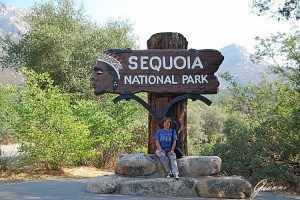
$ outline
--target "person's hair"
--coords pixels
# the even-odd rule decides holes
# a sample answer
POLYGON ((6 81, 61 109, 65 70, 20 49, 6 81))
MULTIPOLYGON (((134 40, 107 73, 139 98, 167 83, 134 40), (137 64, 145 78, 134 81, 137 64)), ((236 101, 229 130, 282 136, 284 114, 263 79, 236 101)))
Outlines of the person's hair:
POLYGON ((168 120, 171 124, 172 122, 172 121, 169 117, 165 117, 161 120, 161 124, 163 127, 164 122, 168 120))

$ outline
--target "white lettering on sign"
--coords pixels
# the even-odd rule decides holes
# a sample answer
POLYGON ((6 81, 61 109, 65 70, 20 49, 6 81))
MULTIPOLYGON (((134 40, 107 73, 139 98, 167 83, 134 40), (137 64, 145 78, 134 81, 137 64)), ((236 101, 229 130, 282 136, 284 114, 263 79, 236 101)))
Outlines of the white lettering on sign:
POLYGON ((143 69, 147 70, 148 68, 149 67, 144 67, 144 64, 147 64, 148 56, 141 56, 140 59, 141 59, 140 62, 141 69, 143 69))
POLYGON ((150 58, 150 68, 154 70, 159 71, 159 70, 161 66, 162 62, 158 56, 154 56, 150 58), (156 62, 153 61, 156 60, 156 62), (154 64, 155 63, 157 64, 154 64))
POLYGON ((167 75, 155 76, 153 75, 149 76, 143 75, 135 75, 133 76, 129 75, 125 75, 124 78, 124 84, 148 84, 152 85, 165 84, 177 84, 177 82, 175 79, 174 75, 167 75))
POLYGON ((138 60, 137 56, 130 56, 128 60, 129 62, 129 66, 128 64, 129 69, 133 69, 131 70, 137 69, 138 66, 137 61, 138 60))
MULTIPOLYGON (((176 80, 174 75, 156 75, 158 76, 152 75, 148 76, 144 75, 125 75, 124 78, 124 83, 125 85, 132 84, 137 84, 142 85, 140 84, 160 85, 164 85, 169 84, 174 85, 178 84, 178 81, 176 80)), ((204 84, 208 83, 207 79, 207 75, 182 75, 181 77, 181 81, 179 80, 182 84, 204 84)))
POLYGON ((166 65, 166 59, 167 58, 163 57, 163 68, 167 70, 172 69, 173 64, 173 60, 171 59, 170 58, 169 66, 166 65))
POLYGON ((174 59, 174 65, 176 69, 184 69, 186 66, 186 59, 182 56, 176 56, 174 59), (182 60, 182 66, 178 66, 178 63, 177 62, 179 59, 182 60))
POLYGON ((199 84, 204 83, 208 83, 207 78, 206 80, 207 76, 208 75, 194 75, 196 76, 188 75, 182 75, 182 84, 194 84, 201 83, 199 84))
POLYGON ((140 69, 144 70, 148 70, 150 68, 149 67, 154 70, 159 72, 161 68, 163 68, 167 70, 169 70, 173 68, 180 69, 186 69, 184 68, 190 69, 194 69, 198 67, 198 68, 203 69, 203 66, 200 58, 195 56, 194 60, 191 60, 190 56, 185 57, 183 56, 177 56, 173 58, 172 56, 168 57, 163 57, 161 58, 157 56, 153 56, 149 58, 148 56, 141 56, 140 58, 136 56, 130 56, 128 59, 128 63, 129 63, 128 67, 129 69, 134 70, 138 69, 138 66, 140 66, 140 69), (137 64, 139 63, 140 65, 137 64))
POLYGON ((203 69, 203 66, 201 61, 199 57, 196 57, 193 63, 192 68, 193 69, 196 67, 201 67, 199 68, 203 69))

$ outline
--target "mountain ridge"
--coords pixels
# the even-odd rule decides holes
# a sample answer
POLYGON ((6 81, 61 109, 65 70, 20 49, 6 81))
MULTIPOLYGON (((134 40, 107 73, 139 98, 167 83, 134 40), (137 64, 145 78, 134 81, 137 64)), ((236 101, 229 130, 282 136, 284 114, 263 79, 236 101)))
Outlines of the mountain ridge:
POLYGON ((251 55, 247 49, 237 44, 230 44, 220 49, 220 51, 224 57, 224 60, 220 66, 216 74, 218 75, 220 83, 220 89, 225 89, 230 84, 221 78, 221 74, 228 72, 232 76, 233 80, 239 84, 239 85, 243 86, 251 84, 256 85, 262 81, 262 77, 264 77, 268 80, 273 80, 274 76, 270 74, 271 71, 268 64, 263 62, 256 63, 252 61, 251 55))
POLYGON ((28 32, 29 30, 29 24, 25 21, 24 17, 30 12, 28 10, 16 8, 12 6, 7 5, 1 2, 0 3, 0 37, 8 36, 16 42, 18 38, 18 34, 23 34, 28 32))

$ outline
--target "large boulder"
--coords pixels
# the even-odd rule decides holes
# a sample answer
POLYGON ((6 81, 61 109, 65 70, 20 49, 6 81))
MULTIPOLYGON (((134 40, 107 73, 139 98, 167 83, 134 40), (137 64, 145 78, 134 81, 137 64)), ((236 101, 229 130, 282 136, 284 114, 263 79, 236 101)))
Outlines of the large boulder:
POLYGON ((216 156, 188 156, 182 158, 178 160, 178 166, 181 178, 183 176, 198 178, 199 177, 217 175, 220 173, 221 169, 221 161, 220 157, 216 156))
POLYGON ((87 191, 93 193, 100 193, 109 194, 109 193, 130 195, 139 196, 180 197, 195 197, 212 198, 243 199, 253 197, 253 190, 251 184, 243 178, 235 176, 227 177, 204 177, 196 179, 189 177, 182 177, 178 180, 171 178, 152 178, 148 177, 140 178, 136 178, 114 175, 108 175, 95 178, 89 182, 88 181, 87 191))
MULTIPOLYGON (((161 163, 158 159, 155 154, 149 154, 138 153, 134 154, 127 154, 121 155, 115 166, 115 173, 121 175, 135 177, 142 176, 146 176, 153 175, 150 177, 156 177, 160 174, 163 177, 165 177, 165 171, 161 163)), ((219 174, 221 170, 221 161, 220 157, 216 156, 186 156, 178 160, 178 165, 179 173, 181 177, 192 177, 196 178, 204 176, 210 176, 219 174)))
POLYGON ((95 178, 88 182, 87 187, 87 191, 91 193, 97 193, 102 194, 115 193, 120 187, 120 183, 130 179, 129 177, 125 177, 119 176, 113 174, 113 175, 100 176, 95 178))
POLYGON ((137 154, 128 154, 122 155, 115 165, 115 173, 117 174, 134 177, 141 176, 147 176, 153 174, 157 172, 157 159, 153 156, 151 156, 147 154, 139 153, 135 153, 137 154))
POLYGON ((251 184, 246 180, 240 177, 236 176, 232 176, 230 177, 204 177, 200 179, 196 179, 199 181, 196 185, 196 191, 198 195, 198 196, 202 197, 211 198, 221 198, 238 199, 242 199, 249 198, 253 196, 253 190, 251 184))
POLYGON ((171 178, 158 178, 131 180, 124 182, 120 185, 120 194, 132 195, 139 196, 149 196, 172 197, 197 197, 197 195, 195 191, 195 185, 197 184, 197 180, 193 178, 186 177, 179 180, 178 180, 171 178))

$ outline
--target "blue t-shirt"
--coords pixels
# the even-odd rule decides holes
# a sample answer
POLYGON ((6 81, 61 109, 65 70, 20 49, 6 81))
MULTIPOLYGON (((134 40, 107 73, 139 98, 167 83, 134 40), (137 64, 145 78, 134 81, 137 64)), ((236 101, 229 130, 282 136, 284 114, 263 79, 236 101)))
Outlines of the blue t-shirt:
POLYGON ((172 140, 172 130, 174 129, 168 129, 170 130, 166 131, 164 129, 159 129, 156 133, 155 135, 155 139, 159 141, 162 149, 163 150, 166 152, 172 151, 171 150, 172 146, 172 142, 175 141, 175 140, 177 141, 178 140, 177 135, 175 129, 173 132, 173 141, 172 140))

